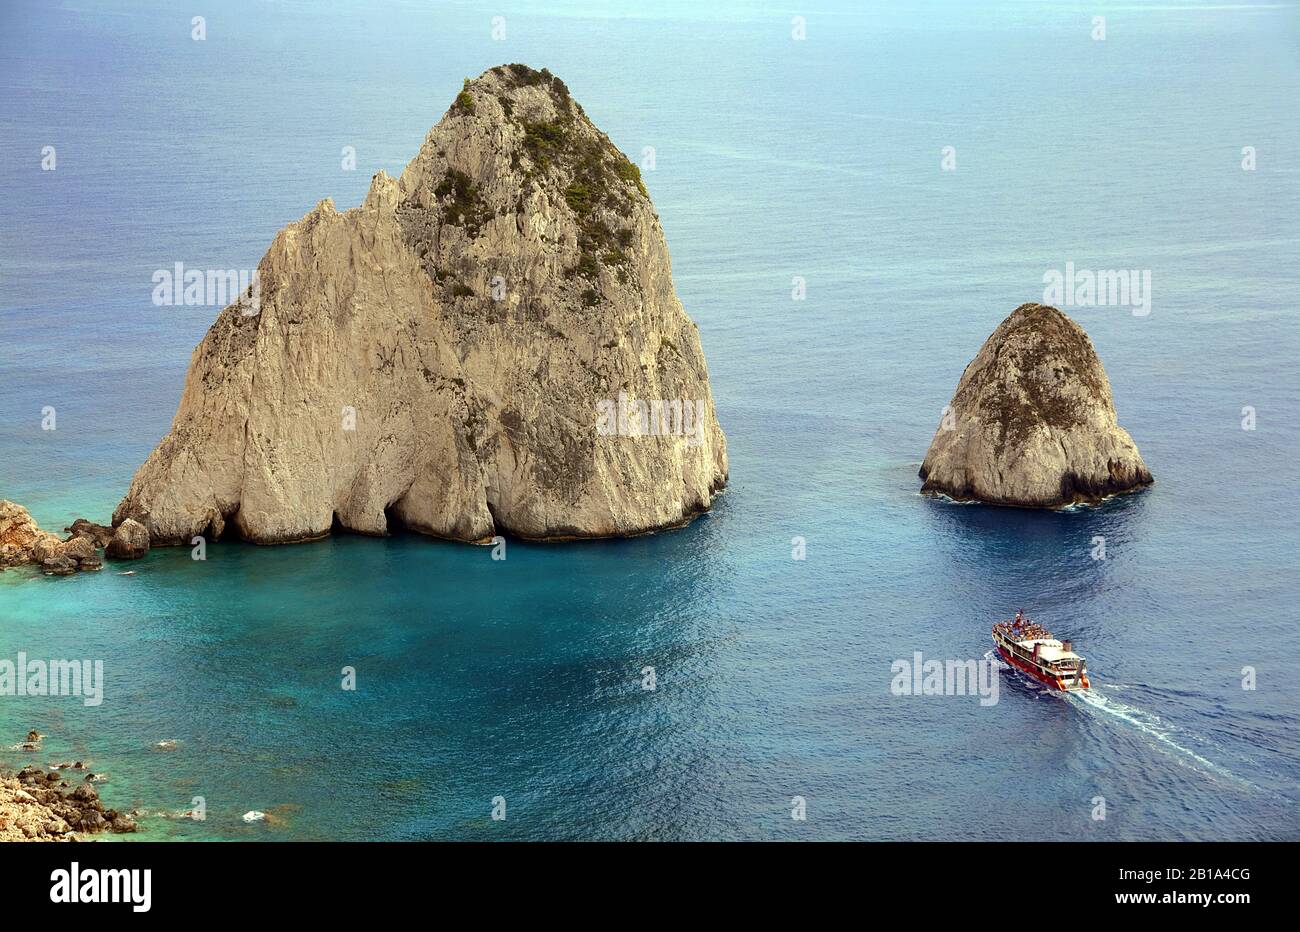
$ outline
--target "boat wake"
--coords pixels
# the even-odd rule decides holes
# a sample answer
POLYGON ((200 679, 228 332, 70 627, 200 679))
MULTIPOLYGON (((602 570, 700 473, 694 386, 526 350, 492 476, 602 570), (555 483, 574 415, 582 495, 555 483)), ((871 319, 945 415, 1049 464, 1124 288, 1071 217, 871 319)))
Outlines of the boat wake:
MULTIPOLYGON (((1108 716, 1136 730, 1165 748, 1188 765, 1213 776, 1225 779, 1246 788, 1260 789, 1253 784, 1187 746, 1190 741, 1179 728, 1165 721, 1158 715, 1109 695, 1133 688, 1122 684, 1099 684, 1088 690, 1065 692, 1050 689, 1027 677, 1018 677, 1021 682, 1046 695, 1072 702, 1092 714, 1108 716)), ((1017 672, 1002 659, 996 650, 989 650, 983 658, 992 661, 1001 669, 1017 672)))
POLYGON ((1181 734, 1176 727, 1162 720, 1159 716, 1100 692, 1098 688, 1069 694, 1068 698, 1099 712, 1117 718, 1207 771, 1217 776, 1229 779, 1249 788, 1252 784, 1180 742, 1181 734))

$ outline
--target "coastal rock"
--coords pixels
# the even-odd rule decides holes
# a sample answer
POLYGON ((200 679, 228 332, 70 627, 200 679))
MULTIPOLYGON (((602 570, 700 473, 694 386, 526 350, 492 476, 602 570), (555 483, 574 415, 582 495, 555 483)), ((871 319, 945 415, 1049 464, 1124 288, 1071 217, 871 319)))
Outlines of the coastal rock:
POLYGON ((0 500, 0 566, 15 566, 42 561, 56 555, 60 542, 57 536, 40 528, 26 509, 9 500, 0 500))
POLYGON ((60 545, 60 554, 78 562, 94 559, 97 555, 96 548, 92 540, 86 537, 73 537, 60 545))
POLYGON ((103 528, 79 518, 69 530, 73 535, 66 541, 62 541, 54 534, 41 530, 25 508, 10 501, 0 501, 0 564, 17 565, 32 563, 39 564, 46 575, 71 575, 79 570, 99 570, 103 565, 96 549, 103 528))
POLYGON ((89 557, 79 561, 78 569, 82 571, 100 571, 103 565, 102 560, 97 553, 89 557))
POLYGON ((110 526, 100 525, 79 517, 68 527, 63 530, 74 538, 88 538, 95 548, 104 549, 114 536, 114 528, 110 526))
POLYGON ((1056 308, 1035 304, 1021 305, 994 330, 965 371, 920 469, 924 492, 941 493, 956 499, 1025 507, 1058 507, 1080 502, 1095 502, 1109 495, 1138 489, 1154 481, 1130 435, 1118 425, 1108 378, 1085 331, 1056 308))
POLYGON ((57 575, 61 576, 72 575, 77 572, 77 562, 67 557, 57 554, 42 560, 41 566, 44 573, 48 575, 57 575))
POLYGON ((59 555, 64 558, 75 562, 78 569, 85 570, 97 570, 101 568, 102 564, 93 539, 85 536, 74 536, 60 545, 59 555))
POLYGON ((559 79, 519 64, 494 68, 466 85, 397 180, 378 172, 362 205, 340 214, 329 199, 278 234, 258 267, 258 287, 223 311, 194 352, 172 429, 138 470, 112 521, 138 520, 155 544, 187 544, 195 534, 215 538, 228 530, 260 543, 310 540, 339 528, 379 535, 401 526, 436 536, 483 543, 499 533, 546 539, 631 535, 681 524, 709 507, 728 475, 725 441, 715 415, 699 334, 675 294, 663 231, 636 167, 595 127, 559 79))
POLYGON ((50 780, 39 768, 25 767, 17 776, 0 774, 0 841, 44 841, 77 840, 72 831, 93 832, 111 828, 116 832, 136 831, 135 821, 115 813, 113 819, 107 819, 98 796, 78 796, 64 791, 59 783, 50 780))
POLYGON ((44 563, 62 557, 63 542, 51 533, 49 536, 41 538, 34 543, 31 550, 31 556, 32 562, 44 563))
POLYGON ((138 559, 144 556, 150 548, 150 536, 144 525, 128 517, 117 525, 112 539, 105 549, 105 556, 111 559, 122 560, 138 559))
POLYGON ((92 802, 99 798, 98 794, 93 785, 86 783, 82 783, 75 788, 69 795, 71 799, 81 802, 92 802))

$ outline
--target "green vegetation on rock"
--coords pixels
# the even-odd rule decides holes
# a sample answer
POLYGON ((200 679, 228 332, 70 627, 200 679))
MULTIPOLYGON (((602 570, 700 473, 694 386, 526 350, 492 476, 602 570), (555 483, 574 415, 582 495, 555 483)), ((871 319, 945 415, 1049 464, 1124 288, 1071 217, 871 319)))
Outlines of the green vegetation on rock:
POLYGON ((641 176, 640 168, 624 156, 622 161, 616 162, 614 169, 616 173, 622 180, 634 183, 643 196, 648 197, 648 193, 641 176))
POLYGON ((525 132, 524 146, 530 158, 538 169, 543 171, 549 167, 554 159, 563 152, 567 144, 566 126, 559 122, 550 122, 527 122, 523 124, 525 132))
POLYGON ((466 173, 454 168, 448 168, 443 180, 434 188, 434 193, 440 201, 451 199, 445 210, 445 221, 454 226, 463 226, 472 235, 476 234, 481 226, 488 218, 488 210, 471 178, 466 173))
POLYGON ((454 112, 466 115, 472 115, 476 112, 474 99, 469 91, 470 81, 467 77, 464 81, 462 90, 458 95, 451 109, 454 112))

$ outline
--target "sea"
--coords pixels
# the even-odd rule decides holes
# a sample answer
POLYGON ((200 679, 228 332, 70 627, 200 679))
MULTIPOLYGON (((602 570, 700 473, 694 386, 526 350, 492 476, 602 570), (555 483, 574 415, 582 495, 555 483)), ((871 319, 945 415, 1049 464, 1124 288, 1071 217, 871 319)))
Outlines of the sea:
POLYGON ((156 271, 254 268, 278 230, 331 196, 340 210, 360 204, 374 172, 399 173, 468 78, 507 61, 552 70, 611 139, 639 165, 665 230, 678 293, 700 332, 730 459, 730 483, 710 513, 683 529, 627 540, 540 545, 509 539, 504 552, 410 535, 270 547, 214 541, 200 561, 185 547, 64 579, 21 568, 0 572, 0 657, 102 660, 102 703, 75 696, 0 695, 0 766, 86 761, 108 806, 143 812, 133 839, 1256 840, 1300 838, 1300 640, 1297 483, 1300 472, 1300 5, 1232 0, 651 2, 164 2, 7 0, 0 7, 0 492, 57 532, 79 517, 105 522, 176 411, 190 353, 221 308, 154 303, 156 271), (1057 513, 967 505, 921 496, 917 470, 965 366, 999 322, 1067 268, 1149 274, 1149 305, 1065 303, 1105 362, 1119 416, 1157 480, 1148 491, 1057 513), (1088 658, 1092 692, 1063 697, 999 669, 997 699, 900 691, 895 671, 915 660, 989 661, 991 624, 1022 609, 1088 658), (47 735, 36 753, 17 747, 30 728, 47 735))

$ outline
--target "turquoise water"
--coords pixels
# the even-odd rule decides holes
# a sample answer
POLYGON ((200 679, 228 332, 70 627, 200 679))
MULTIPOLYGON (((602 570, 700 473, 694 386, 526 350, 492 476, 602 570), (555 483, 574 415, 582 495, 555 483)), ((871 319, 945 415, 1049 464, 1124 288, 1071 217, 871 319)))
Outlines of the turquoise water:
MULTIPOLYGON (((712 513, 684 530, 627 541, 540 546, 511 541, 504 562, 482 549, 413 537, 336 539, 283 549, 214 543, 204 563, 177 549, 67 580, 11 570, 0 575, 0 654, 103 659, 105 700, 0 697, 0 745, 36 728, 49 735, 40 762, 91 757, 111 805, 175 811, 204 796, 208 820, 144 819, 145 838, 814 838, 1293 839, 1300 835, 1300 695, 1295 597, 1300 207, 1300 11, 1296 4, 986 3, 817 4, 802 42, 790 39, 792 10, 752 4, 419 4, 225 3, 207 13, 207 41, 191 41, 191 13, 151 4, 16 4, 0 8, 0 487, 55 530, 81 515, 104 521, 175 411, 189 355, 217 309, 153 306, 155 268, 253 268, 276 231, 331 195, 341 209, 360 203, 374 170, 398 174, 466 77, 508 60, 552 69, 626 153, 656 152, 645 178, 665 227, 681 299, 699 325, 732 462, 731 485, 712 513), (1152 314, 1111 307, 1066 309, 1090 332, 1113 383, 1118 412, 1158 480, 1152 491, 1076 512, 1039 515, 921 499, 916 470, 962 369, 994 326, 1064 264, 1152 270, 1152 314), (999 702, 890 694, 893 659, 983 657, 991 621, 1023 606, 1087 655, 1096 695, 1064 700, 1004 675, 999 702), (790 819, 791 797, 807 798, 808 821, 790 819), (56 146, 57 170, 40 171, 42 146, 56 146), (357 171, 339 170, 345 145, 357 147, 357 171), (940 170, 941 149, 956 147, 957 171, 940 170), (1090 39, 1094 15, 1107 16, 1106 41, 1090 39), (1242 146, 1257 148, 1257 170, 1241 170, 1242 146), (807 279, 807 301, 791 301, 792 277, 807 279), (339 689, 343 666, 357 669, 357 690, 339 689), (274 814, 275 824, 241 822, 252 808, 274 814), (57 430, 41 431, 42 407, 57 409, 57 430), (504 13, 507 39, 493 41, 491 17, 504 13), (791 560, 792 537, 806 538, 807 560, 791 560), (1106 537, 1107 560, 1090 559, 1094 536, 1106 537), (507 798, 506 821, 489 818, 495 796, 507 798), (1257 430, 1241 430, 1242 407, 1256 409, 1257 430), (655 666, 658 689, 641 689, 643 667, 655 666), (1257 669, 1257 689, 1241 689, 1244 666, 1257 669)), ((33 756, 0 749, 0 762, 19 766, 33 756)))

